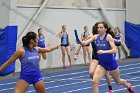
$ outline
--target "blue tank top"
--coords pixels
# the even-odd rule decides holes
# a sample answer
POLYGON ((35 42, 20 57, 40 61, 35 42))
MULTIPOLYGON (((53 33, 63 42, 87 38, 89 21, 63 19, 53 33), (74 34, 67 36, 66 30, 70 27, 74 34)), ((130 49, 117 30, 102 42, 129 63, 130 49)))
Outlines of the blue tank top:
POLYGON ((84 32, 83 38, 88 36, 89 34, 89 32, 84 32))
POLYGON ((45 38, 42 34, 41 37, 39 34, 38 39, 38 45, 40 45, 45 44, 45 38))
POLYGON ((32 51, 30 51, 25 47, 24 46, 25 53, 24 57, 20 58, 21 66, 21 73, 30 73, 34 72, 39 71, 38 63, 39 61, 39 56, 38 52, 34 47, 32 51))
POLYGON ((115 37, 115 39, 120 40, 121 36, 120 34, 116 34, 115 37))
POLYGON ((67 32, 63 32, 63 34, 61 40, 61 44, 64 45, 68 45, 68 36, 67 32))
MULTIPOLYGON (((111 47, 108 41, 107 40, 107 35, 109 34, 106 34, 104 38, 101 40, 100 41, 100 36, 99 34, 96 40, 97 51, 98 50, 110 50, 111 48, 111 47)), ((98 54, 99 62, 110 62, 115 61, 114 56, 113 58, 113 54, 110 54, 106 53, 104 54, 98 54)))

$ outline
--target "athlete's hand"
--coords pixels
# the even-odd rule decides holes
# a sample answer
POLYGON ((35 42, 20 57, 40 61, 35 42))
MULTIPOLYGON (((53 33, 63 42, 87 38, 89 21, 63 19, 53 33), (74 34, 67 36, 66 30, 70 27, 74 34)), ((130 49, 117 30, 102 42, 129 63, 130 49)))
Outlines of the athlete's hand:
POLYGON ((100 54, 104 54, 106 52, 103 50, 98 50, 97 53, 100 54))

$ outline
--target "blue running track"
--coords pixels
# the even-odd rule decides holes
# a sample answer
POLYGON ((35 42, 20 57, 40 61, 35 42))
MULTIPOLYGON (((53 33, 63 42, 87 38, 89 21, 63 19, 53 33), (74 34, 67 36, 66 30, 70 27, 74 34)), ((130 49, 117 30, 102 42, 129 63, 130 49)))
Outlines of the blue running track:
MULTIPOLYGON (((85 68, 83 68, 76 70, 63 71, 59 72, 47 73, 42 73, 43 77, 46 87, 47 93, 92 93, 92 87, 91 80, 88 73, 88 68, 86 65, 85 68)), ((138 62, 126 62, 119 65, 120 67, 120 73, 122 78, 127 79, 133 86, 135 90, 135 93, 140 93, 140 63, 138 62)), ((14 78, 7 79, 1 80, 0 81, 0 93, 13 93, 14 87, 17 81, 18 81, 18 77, 14 78)), ((112 80, 113 92, 114 93, 129 93, 126 89, 125 87, 117 85, 114 81, 115 80, 112 80)), ((107 84, 105 78, 101 78, 103 79, 100 81, 99 89, 100 93, 108 93, 108 89, 107 84)), ((27 92, 25 93, 36 93, 32 85, 30 85, 27 92)))

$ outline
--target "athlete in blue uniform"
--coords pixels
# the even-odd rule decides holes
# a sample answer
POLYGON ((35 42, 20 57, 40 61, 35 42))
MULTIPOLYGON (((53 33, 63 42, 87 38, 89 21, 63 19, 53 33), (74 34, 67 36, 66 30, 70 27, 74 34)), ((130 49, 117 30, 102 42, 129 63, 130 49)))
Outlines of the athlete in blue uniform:
MULTIPOLYGON (((82 47, 83 49, 83 56, 85 64, 86 67, 88 65, 86 59, 86 54, 87 52, 88 56, 89 63, 91 59, 90 54, 90 44, 87 45, 82 47)), ((82 41, 86 39, 89 35, 88 28, 87 26, 84 26, 84 31, 81 35, 81 39, 82 41)))
MULTIPOLYGON (((114 42, 115 40, 115 44, 117 47, 118 51, 118 55, 119 59, 118 62, 121 62, 121 41, 123 40, 122 36, 120 32, 120 30, 117 26, 114 30, 115 32, 115 37, 114 42)), ((115 59, 116 57, 116 52, 114 55, 115 59)))
MULTIPOLYGON (((43 34, 43 31, 40 27, 38 30, 38 46, 42 48, 45 48, 45 38, 43 34)), ((41 55, 42 54, 42 57, 45 61, 46 59, 46 53, 40 53, 39 54, 39 61, 40 63, 41 55)), ((40 65, 39 66, 40 68, 40 65)))
MULTIPOLYGON (((91 78, 92 80, 93 78, 93 77, 95 70, 98 65, 98 58, 97 51, 97 47, 95 43, 95 41, 93 41, 92 43, 91 41, 92 49, 92 61, 90 63, 89 70, 89 74, 91 78)), ((112 93, 111 79, 108 70, 107 73, 105 75, 106 80, 108 84, 109 92, 107 93, 112 93)), ((97 29, 98 23, 98 22, 93 26, 92 31, 92 35, 90 35, 84 40, 86 40, 90 39, 93 35, 97 35, 98 33, 97 29)), ((80 44, 79 44, 74 57, 75 61, 78 59, 78 54, 80 50, 81 46, 80 44)))
POLYGON ((11 58, 0 67, 0 71, 4 70, 5 68, 11 64, 17 59, 19 58, 21 63, 21 69, 19 81, 17 83, 14 89, 14 93, 25 93, 28 88, 30 84, 34 84, 33 85, 37 93, 46 93, 44 81, 43 82, 42 77, 38 66, 39 58, 39 53, 43 53, 52 51, 56 49, 58 49, 59 45, 53 46, 55 47, 49 47, 45 48, 35 47, 38 45, 38 41, 36 33, 32 32, 28 32, 22 39, 23 45, 23 47, 17 50, 11 57, 11 58))
POLYGON ((81 41, 81 45, 86 45, 92 42, 93 41, 95 41, 97 46, 97 52, 98 56, 99 64, 96 69, 93 77, 93 93, 99 93, 98 86, 100 79, 101 81, 102 76, 106 74, 107 71, 109 71, 113 78, 116 82, 117 84, 125 86, 128 88, 129 93, 134 93, 134 89, 132 87, 130 83, 129 83, 125 80, 120 78, 119 72, 119 68, 117 63, 114 57, 113 56, 113 55, 116 51, 116 47, 114 43, 114 41, 112 37, 109 33, 110 33, 110 30, 108 26, 105 22, 98 22, 98 31, 99 35, 95 36, 94 36, 88 40, 86 41, 81 41))
POLYGON ((38 31, 38 46, 42 48, 45 48, 45 37, 44 36, 41 28, 39 28, 38 31))
POLYGON ((61 46, 62 56, 63 68, 66 69, 65 60, 65 50, 67 52, 68 58, 70 64, 70 68, 72 68, 71 55, 71 50, 69 37, 68 33, 66 31, 66 25, 64 25, 62 26, 62 30, 59 34, 60 39, 61 37, 61 46))

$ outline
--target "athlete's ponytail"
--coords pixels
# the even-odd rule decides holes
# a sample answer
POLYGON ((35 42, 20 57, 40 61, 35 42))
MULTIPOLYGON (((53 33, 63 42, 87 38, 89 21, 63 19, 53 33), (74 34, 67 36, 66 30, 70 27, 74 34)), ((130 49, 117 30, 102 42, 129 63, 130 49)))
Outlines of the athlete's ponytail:
POLYGON ((95 24, 92 28, 92 33, 93 35, 98 34, 98 22, 96 23, 95 24))
POLYGON ((23 35, 22 40, 23 46, 24 46, 28 48, 29 46, 30 41, 31 39, 35 40, 37 38, 37 34, 33 32, 29 32, 24 36, 23 35))
POLYGON ((109 26, 108 29, 107 33, 108 33, 114 38, 115 38, 115 34, 109 26))
POLYGON ((26 46, 27 44, 27 40, 26 36, 23 36, 22 39, 23 46, 26 46))

